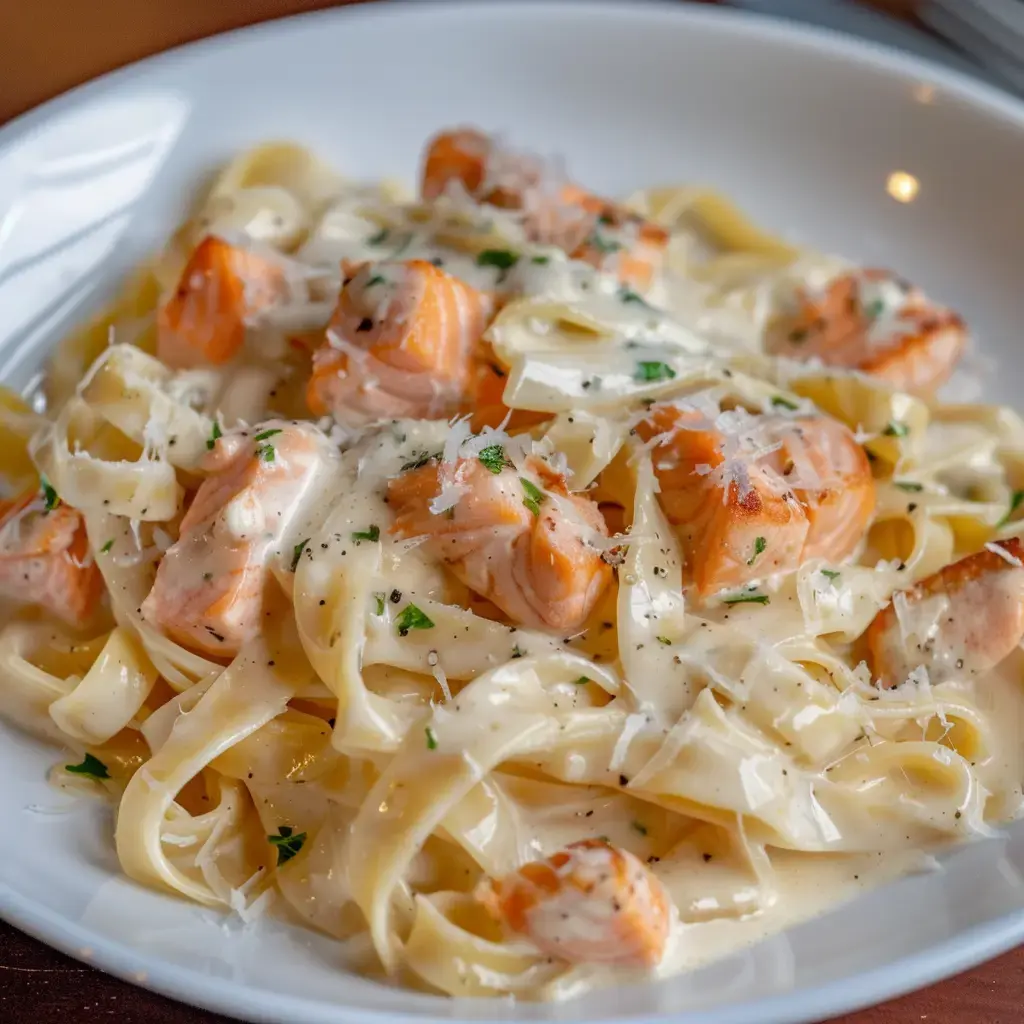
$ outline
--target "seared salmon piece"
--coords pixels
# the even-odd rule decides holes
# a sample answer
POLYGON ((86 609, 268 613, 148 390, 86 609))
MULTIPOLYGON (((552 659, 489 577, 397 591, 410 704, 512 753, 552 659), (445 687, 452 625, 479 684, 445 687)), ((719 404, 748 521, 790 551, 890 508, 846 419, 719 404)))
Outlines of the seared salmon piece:
POLYGON ((49 490, 49 499, 36 488, 10 501, 0 501, 0 594, 9 599, 27 604, 37 605, 72 626, 81 627, 88 623, 96 610, 103 588, 102 577, 90 553, 84 522, 79 511, 59 502, 53 492, 49 490))
POLYGON ((659 501, 669 521, 677 526, 696 589, 703 595, 736 588, 768 575, 794 571, 811 556, 840 561, 849 555, 869 526, 875 503, 874 483, 865 455, 845 426, 825 417, 790 418, 738 414, 728 432, 704 420, 699 414, 663 404, 653 406, 636 431, 645 442, 659 439, 652 449, 652 464, 660 486, 659 501))
POLYGON ((421 191, 425 199, 435 199, 456 184, 478 202, 521 212, 528 237, 534 242, 559 246, 576 258, 618 275, 624 284, 646 289, 661 264, 669 238, 667 231, 612 202, 565 182, 536 158, 509 151, 483 133, 469 128, 441 133, 429 142, 425 158, 421 191))
POLYGON ((524 477, 511 466, 504 466, 498 461, 487 464, 477 457, 461 458, 453 465, 435 461, 405 472, 388 483, 388 503, 395 516, 390 532, 402 538, 426 538, 429 548, 469 588, 495 604, 517 624, 568 632, 580 627, 611 580, 612 572, 590 540, 609 536, 597 505, 585 497, 568 493, 564 479, 539 459, 529 459, 524 477), (447 510, 432 512, 432 502, 453 488, 459 500, 447 510))
POLYGON ((770 353, 800 360, 817 358, 827 365, 857 370, 886 381, 899 390, 928 396, 950 376, 966 346, 968 335, 964 322, 957 313, 931 302, 922 291, 884 270, 868 269, 836 277, 818 293, 799 286, 791 300, 792 309, 775 319, 766 336, 766 347, 770 353))
POLYGON ((901 594, 894 595, 893 602, 879 612, 865 633, 872 675, 884 689, 903 683, 916 668, 924 666, 932 683, 976 677, 999 665, 1024 638, 1024 543, 1012 537, 945 567, 901 594))
POLYGON ((307 402, 314 415, 333 414, 338 421, 356 425, 388 418, 433 418, 450 416, 460 407, 470 389, 472 357, 494 308, 492 299, 427 261, 364 263, 345 282, 329 326, 327 343, 314 354, 313 371, 307 390, 307 402))
POLYGON ((323 434, 310 425, 273 420, 260 426, 227 434, 218 439, 203 468, 211 473, 201 484, 181 523, 179 539, 169 548, 159 566, 153 588, 142 605, 143 616, 180 643, 208 654, 231 657, 261 630, 271 561, 286 545, 285 555, 291 555, 291 546, 285 538, 314 494, 318 475, 321 484, 337 455, 323 434))
POLYGON ((477 889, 477 898, 510 932, 526 937, 543 953, 574 963, 646 967, 656 966, 664 955, 671 928, 670 902, 665 889, 653 873, 632 854, 595 838, 573 843, 545 860, 527 863, 516 872, 499 880, 485 880, 477 889))
POLYGON ((158 315, 158 357, 173 368, 188 368, 208 364, 221 365, 234 357, 243 345, 247 325, 263 311, 287 297, 288 289, 283 270, 269 259, 243 248, 234 246, 214 236, 208 236, 196 247, 184 270, 177 290, 161 308, 158 315))

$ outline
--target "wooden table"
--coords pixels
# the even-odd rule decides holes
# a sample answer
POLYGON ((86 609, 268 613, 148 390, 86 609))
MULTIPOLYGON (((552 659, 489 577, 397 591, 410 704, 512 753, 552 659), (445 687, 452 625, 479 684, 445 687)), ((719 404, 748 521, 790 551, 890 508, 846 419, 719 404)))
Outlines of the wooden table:
MULTIPOLYGON (((0 123, 58 93, 107 70, 189 40, 272 17, 335 6, 332 0, 0 0, 0 123)), ((113 1018, 123 1024, 212 1024, 226 1019, 194 1010, 128 985, 55 952, 0 922, 0 1020, 38 1024, 76 1024, 113 1018)), ((843 1018, 841 1024, 1018 1024, 1024 1017, 1024 951, 1023 947, 972 972, 889 1004, 843 1018)), ((911 17, 915 0, 871 0, 877 6, 911 17)))

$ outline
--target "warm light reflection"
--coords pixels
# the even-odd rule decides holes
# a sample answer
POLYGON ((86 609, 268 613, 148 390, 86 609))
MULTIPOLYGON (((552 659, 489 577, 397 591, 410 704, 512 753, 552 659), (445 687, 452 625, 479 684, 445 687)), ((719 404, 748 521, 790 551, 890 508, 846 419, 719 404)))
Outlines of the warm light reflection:
POLYGON ((929 105, 933 103, 936 97, 937 91, 934 85, 927 83, 920 83, 914 88, 913 95, 914 99, 918 102, 925 105, 929 105))
POLYGON ((915 176, 903 171, 894 171, 888 178, 886 187, 889 194, 898 201, 904 203, 910 203, 915 199, 919 191, 920 185, 919 181, 915 176))

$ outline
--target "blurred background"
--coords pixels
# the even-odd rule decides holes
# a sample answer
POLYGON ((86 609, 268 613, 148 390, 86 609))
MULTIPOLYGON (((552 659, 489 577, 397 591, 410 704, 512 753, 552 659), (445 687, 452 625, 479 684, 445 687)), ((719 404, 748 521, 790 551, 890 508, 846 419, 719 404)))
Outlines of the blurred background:
MULTIPOLYGON (((110 69, 185 42, 261 20, 340 5, 338 0, 0 0, 0 123, 65 90, 110 69)), ((667 3, 715 3, 773 14, 853 34, 928 57, 1014 90, 1024 92, 1024 0, 662 0, 667 3)))

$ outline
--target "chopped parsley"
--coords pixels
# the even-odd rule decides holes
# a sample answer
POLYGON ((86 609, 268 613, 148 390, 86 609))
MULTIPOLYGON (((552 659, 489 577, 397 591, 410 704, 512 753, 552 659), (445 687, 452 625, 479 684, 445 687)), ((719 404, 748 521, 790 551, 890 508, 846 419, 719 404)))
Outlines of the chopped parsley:
POLYGON ((206 446, 208 450, 214 449, 217 440, 223 436, 219 422, 215 420, 212 429, 210 438, 206 441, 206 446))
POLYGON ((423 630, 433 628, 435 624, 424 612, 415 605, 410 603, 402 611, 395 620, 399 635, 404 637, 412 630, 423 630))
POLYGON ((365 540, 374 542, 379 540, 380 536, 380 530, 377 524, 371 524, 366 530, 362 531, 352 532, 351 537, 353 541, 360 541, 365 540))
POLYGON ((1013 492, 1008 510, 995 526, 997 530, 1008 523, 1021 504, 1024 500, 1024 490, 1017 490, 1013 492))
POLYGON ((603 254, 608 254, 620 251, 623 247, 621 242, 611 239, 605 238, 600 232, 596 231, 590 235, 587 241, 589 245, 593 246, 597 251, 603 254))
POLYGON ((376 615, 379 616, 383 616, 386 604, 386 595, 382 592, 375 592, 373 595, 375 601, 376 615))
POLYGON ((385 283, 385 278, 379 274, 373 274, 366 283, 366 287, 368 288, 385 283))
POLYGON ((622 287, 619 292, 619 297, 623 304, 637 304, 646 308, 652 308, 640 294, 627 287, 622 287))
POLYGON ((575 685, 583 685, 588 684, 591 680, 586 676, 579 676, 574 682, 575 685))
POLYGON ((384 244, 388 239, 390 235, 390 231, 386 228, 382 228, 379 232, 367 239, 367 244, 376 246, 384 244))
POLYGON ((531 263, 537 265, 547 265, 550 261, 550 257, 543 255, 533 256, 531 259, 531 263))
POLYGON ((748 559, 746 564, 749 566, 753 565, 756 560, 767 548, 767 539, 761 535, 755 538, 753 555, 748 559))
POLYGON ((638 821, 632 821, 632 828, 642 836, 648 836, 648 830, 646 826, 642 823, 638 821))
POLYGON ((277 850, 277 865, 281 866, 296 856, 302 848, 307 838, 307 832, 296 834, 291 826, 281 825, 277 835, 268 835, 267 839, 277 850))
POLYGON ((45 475, 41 475, 41 487, 46 511, 53 511, 60 503, 60 499, 56 491, 47 479, 45 475))
POLYGON ((540 504, 544 501, 546 496, 543 491, 530 481, 524 477, 520 477, 520 482, 523 488, 524 494, 523 504, 535 516, 539 516, 540 508, 540 504))
POLYGON ((311 538, 308 537, 294 546, 293 553, 293 558, 291 564, 291 571, 295 572, 297 568, 301 555, 308 544, 311 538))
POLYGON ((112 548, 114 543, 114 539, 110 539, 100 549, 101 553, 108 553, 112 548))
POLYGON ((820 573, 834 583, 841 575, 841 572, 835 570, 825 569, 821 569, 820 573))
POLYGON ((660 635, 656 637, 656 638, 659 643, 666 646, 670 646, 672 643, 671 639, 660 635))
POLYGON ((507 459, 502 445, 491 445, 481 450, 478 456, 479 460, 491 473, 496 475, 502 472, 503 468, 512 464, 507 459))
POLYGON ((639 381, 648 382, 670 380, 676 377, 676 371, 666 363, 658 361, 641 361, 636 364, 634 379, 639 381))
POLYGON ((86 776, 98 780, 110 779, 109 772, 106 765, 101 761, 90 753, 86 753, 81 764, 73 765, 66 765, 65 770, 71 773, 86 776))
POLYGON ((884 435, 899 438, 906 437, 910 431, 908 426, 901 421, 892 420, 888 423, 883 432, 884 435))
POLYGON ((770 599, 768 595, 752 593, 746 593, 729 596, 725 598, 723 603, 730 605, 748 603, 766 605, 770 603, 770 599))
POLYGON ((895 486, 906 492, 913 493, 917 493, 923 491, 923 485, 917 482, 905 481, 894 481, 895 486))
POLYGON ((476 259, 476 265, 483 267, 491 266, 506 271, 515 266, 519 259, 518 254, 508 250, 488 249, 479 253, 476 259))
POLYGON ((426 745, 429 750, 436 750, 438 746, 438 740, 434 731, 430 726, 425 726, 426 745))
POLYGON ((884 301, 880 299, 876 299, 867 306, 864 310, 865 315, 869 318, 874 320, 881 316, 884 311, 885 307, 884 301))
POLYGON ((282 433, 282 428, 272 428, 255 435, 254 440, 258 442, 260 441, 264 441, 275 435, 282 433))
POLYGON ((511 659, 516 659, 524 657, 527 652, 523 651, 517 643, 513 648, 511 655, 511 659))
POLYGON ((276 451, 273 445, 268 443, 256 446, 255 453, 257 458, 269 463, 274 462, 276 458, 276 451))
POLYGON ((780 395, 776 395, 771 398, 771 406, 785 408, 790 411, 795 411, 798 409, 798 405, 785 397, 780 395))

